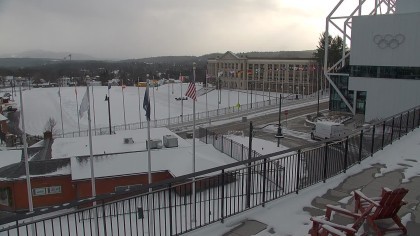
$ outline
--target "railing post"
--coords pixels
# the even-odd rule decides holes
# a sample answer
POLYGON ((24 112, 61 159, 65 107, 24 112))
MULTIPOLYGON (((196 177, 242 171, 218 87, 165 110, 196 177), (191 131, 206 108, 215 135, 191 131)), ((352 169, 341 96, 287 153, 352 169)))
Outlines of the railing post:
POLYGON ((399 134, 398 139, 402 138, 401 137, 402 122, 402 112, 400 116, 399 127, 399 134))
POLYGON ((105 203, 103 199, 102 201, 102 211, 103 215, 102 219, 103 217, 103 222, 104 234, 105 236, 107 235, 106 222, 106 217, 105 213, 106 215, 105 208, 105 203))
POLYGON ((382 139, 381 150, 383 150, 384 146, 385 132, 386 125, 386 121, 385 120, 383 124, 382 135, 382 139))
POLYGON ((267 162, 267 158, 264 158, 264 163, 263 178, 263 183, 262 198, 262 207, 265 207, 265 199, 266 183, 267 181, 266 180, 267 162))
POLYGON ((298 156, 296 157, 298 158, 297 163, 297 170, 296 174, 297 172, 296 187, 296 193, 297 195, 299 191, 300 179, 300 167, 301 159, 300 161, 301 157, 300 159, 301 154, 301 150, 299 148, 298 152, 298 156))
POLYGON ((244 160, 244 156, 243 158, 244 152, 244 146, 242 143, 241 154, 241 161, 244 160))
POLYGON ((206 144, 208 144, 208 139, 207 141, 208 137, 208 131, 206 127, 205 131, 206 139, 206 144))
POLYGON ((248 176, 247 177, 246 196, 246 208, 250 208, 251 189, 251 161, 250 161, 252 157, 252 141, 253 129, 252 120, 250 123, 249 137, 248 154, 248 159, 249 161, 247 171, 248 176))
POLYGON ((223 168, 221 175, 222 180, 221 183, 221 199, 220 197, 221 201, 221 221, 223 224, 224 220, 224 179, 225 173, 223 168))
POLYGON ((359 156, 358 163, 360 164, 362 159, 362 155, 363 143, 363 135, 364 131, 362 129, 360 134, 359 149, 359 156))
POLYGON ((231 155, 229 156, 233 157, 233 141, 231 138, 231 148, 230 146, 231 151, 231 155))
POLYGON ((374 152, 374 147, 375 135, 375 131, 376 127, 374 124, 372 131, 372 136, 371 151, 371 156, 373 156, 374 152))
POLYGON ((325 184, 327 177, 327 166, 328 162, 327 164, 328 158, 328 141, 325 145, 325 151, 324 164, 323 177, 323 181, 325 184))
MULTIPOLYGON (((168 192, 169 190, 168 195, 169 201, 168 205, 169 209, 169 216, 170 224, 169 222, 170 231, 170 235, 173 235, 173 227, 172 218, 173 220, 172 213, 172 198, 171 183, 169 183, 168 186, 168 192)), ((175 220, 175 225, 176 223, 176 218, 175 220)))
POLYGON ((409 117, 410 111, 407 112, 406 125, 406 131, 405 129, 407 135, 408 131, 409 117))
POLYGON ((415 121, 416 113, 416 109, 414 109, 413 114, 412 128, 412 132, 414 130, 415 126, 415 121))
POLYGON ((394 116, 392 120, 391 131, 391 142, 390 142, 392 145, 393 140, 394 126, 395 118, 394 116))
POLYGON ((223 135, 221 135, 221 152, 224 153, 224 146, 223 135))
POLYGON ((420 125, 420 108, 419 110, 418 122, 417 127, 419 127, 420 125))
POLYGON ((347 136, 345 143, 345 152, 344 161, 344 165, 343 172, 346 173, 346 171, 348 164, 348 147, 349 137, 347 136))

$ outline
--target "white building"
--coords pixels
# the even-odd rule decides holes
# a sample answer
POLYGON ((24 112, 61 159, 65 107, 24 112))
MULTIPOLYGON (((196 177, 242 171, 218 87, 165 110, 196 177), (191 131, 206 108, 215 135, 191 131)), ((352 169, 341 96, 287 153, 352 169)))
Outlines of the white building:
MULTIPOLYGON (((335 74, 327 72, 328 76, 337 88, 331 92, 330 110, 348 110, 355 114, 364 114, 364 120, 367 122, 388 117, 416 106, 420 104, 420 0, 386 0, 368 15, 351 16, 351 36, 350 67, 348 74, 335 74)), ((350 27, 343 27, 349 31, 350 27)), ((363 9, 361 4, 360 9, 363 9)))

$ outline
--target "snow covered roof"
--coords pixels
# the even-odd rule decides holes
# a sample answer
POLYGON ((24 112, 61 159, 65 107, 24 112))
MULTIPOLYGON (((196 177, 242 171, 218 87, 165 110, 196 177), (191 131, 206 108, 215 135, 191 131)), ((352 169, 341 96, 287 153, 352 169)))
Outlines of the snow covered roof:
POLYGON ((8 120, 9 119, 1 114, 0 115, 0 121, 8 120))
POLYGON ((18 163, 21 161, 22 157, 22 150, 7 150, 3 151, 0 151, 0 168, 11 164, 18 163))
MULTIPOLYGON (((138 152, 100 156, 94 156, 94 172, 96 178, 111 176, 126 175, 142 173, 147 173, 148 169, 148 154, 146 150, 142 152, 138 152)), ((151 155, 151 160, 152 172, 167 170, 175 176, 179 176, 192 173, 192 147, 179 147, 177 148, 152 150, 151 155)), ((236 161, 215 149, 212 145, 200 143, 196 145, 196 171, 199 171, 235 162, 236 161)), ((89 157, 72 157, 71 162, 72 180, 88 179, 91 177, 89 157)))
MULTIPOLYGON (((103 154, 112 154, 124 152, 143 151, 147 150, 146 147, 147 133, 147 129, 140 129, 136 130, 119 131, 112 135, 105 135, 93 136, 92 139, 93 155, 103 154), (134 142, 133 144, 124 144, 124 138, 132 138, 134 142)), ((75 138, 56 138, 52 146, 52 159, 61 158, 65 158, 77 156, 86 156, 90 155, 89 148, 89 141, 88 137, 79 137, 75 138)), ((151 139, 158 139, 162 140, 164 135, 175 135, 178 139, 178 147, 182 148, 191 146, 191 144, 166 128, 153 128, 151 131, 151 139)))

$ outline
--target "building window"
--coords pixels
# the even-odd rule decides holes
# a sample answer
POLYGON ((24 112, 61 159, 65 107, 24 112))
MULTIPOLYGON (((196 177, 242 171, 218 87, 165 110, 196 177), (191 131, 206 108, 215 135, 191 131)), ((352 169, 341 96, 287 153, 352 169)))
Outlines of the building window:
POLYGON ((0 205, 11 206, 12 206, 12 199, 13 199, 11 195, 11 189, 8 187, 4 188, 0 188, 0 205))
POLYGON ((40 196, 47 195, 63 193, 62 192, 61 186, 52 186, 48 187, 36 188, 32 189, 32 195, 35 196, 40 196))

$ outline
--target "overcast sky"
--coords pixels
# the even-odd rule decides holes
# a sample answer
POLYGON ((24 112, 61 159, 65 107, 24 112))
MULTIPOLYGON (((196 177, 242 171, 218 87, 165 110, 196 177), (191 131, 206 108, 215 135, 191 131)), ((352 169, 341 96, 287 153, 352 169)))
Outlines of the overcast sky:
POLYGON ((120 59, 170 55, 190 55, 199 56, 207 53, 231 51, 236 52, 262 51, 301 50, 315 49, 319 35, 325 28, 325 18, 339 0, 141 0, 0 0, 0 54, 10 54, 30 50, 45 50, 57 52, 83 53, 98 58, 120 59))

